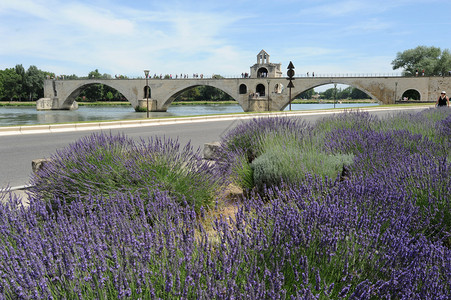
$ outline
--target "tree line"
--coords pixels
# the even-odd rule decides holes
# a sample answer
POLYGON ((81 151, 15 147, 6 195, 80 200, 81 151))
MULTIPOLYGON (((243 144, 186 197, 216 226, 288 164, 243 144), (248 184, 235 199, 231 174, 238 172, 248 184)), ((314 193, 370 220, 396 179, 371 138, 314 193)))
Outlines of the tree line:
MULTIPOLYGON (((198 86, 185 91, 178 96, 174 101, 206 101, 204 100, 213 101, 229 101, 234 100, 230 95, 214 87, 208 86, 198 86)), ((219 79, 224 77, 215 74, 215 78, 219 79)))
POLYGON ((356 88, 349 86, 343 89, 341 88, 334 89, 336 88, 330 88, 322 92, 317 93, 313 88, 304 92, 295 97, 295 99, 311 99, 315 98, 315 96, 321 99, 332 100, 336 99, 337 100, 354 99, 352 100, 363 99, 371 99, 371 97, 364 92, 356 88))
MULTIPOLYGON (((35 101, 44 96, 44 81, 46 78, 69 79, 112 79, 111 75, 107 74, 101 74, 97 69, 91 72, 85 77, 80 77, 76 75, 61 75, 56 77, 54 73, 38 69, 36 66, 32 65, 26 70, 20 63, 13 68, 7 68, 0 71, 0 101, 35 101)), ((83 90, 76 100, 79 101, 100 101, 98 100, 111 101, 116 100, 118 101, 125 100, 125 97, 115 89, 105 85, 99 84, 95 84, 89 86, 83 90)), ((125 76, 120 76, 121 79, 126 78, 125 76)))
MULTIPOLYGON (((26 71, 20 63, 13 68, 7 68, 4 70, 0 70, 0 101, 35 101, 44 96, 43 86, 45 78, 51 78, 71 80, 82 79, 112 79, 113 77, 109 74, 102 74, 96 69, 88 74, 88 76, 80 77, 74 74, 70 75, 59 75, 57 78, 54 73, 40 70, 35 66, 30 66, 26 71)), ((79 102, 110 101, 126 101, 125 97, 117 90, 106 85, 100 84, 93 84, 86 87, 75 100, 79 102)), ((233 100, 229 95, 222 91, 212 87, 206 86, 198 86, 184 92, 178 96, 177 101, 195 101, 208 100, 212 101, 227 100, 233 100)), ((122 75, 115 76, 116 79, 128 79, 128 77, 122 75)), ((221 78, 218 74, 216 78, 221 78)))
MULTIPOLYGON (((93 84, 86 87, 75 100, 81 102, 108 101, 127 101, 125 97, 119 92, 115 89, 103 84, 93 84)), ((78 77, 75 75, 66 76, 65 79, 112 79, 111 75, 106 73, 102 74, 96 69, 90 72, 87 77, 78 77)), ((129 79, 125 76, 121 75, 119 76, 115 76, 116 79, 129 79)))
POLYGON ((0 70, 0 100, 7 101, 29 101, 36 100, 43 97, 43 89, 44 79, 48 76, 54 76, 53 73, 40 70, 34 65, 31 66, 26 70, 20 63, 13 68, 7 68, 3 70, 0 70))

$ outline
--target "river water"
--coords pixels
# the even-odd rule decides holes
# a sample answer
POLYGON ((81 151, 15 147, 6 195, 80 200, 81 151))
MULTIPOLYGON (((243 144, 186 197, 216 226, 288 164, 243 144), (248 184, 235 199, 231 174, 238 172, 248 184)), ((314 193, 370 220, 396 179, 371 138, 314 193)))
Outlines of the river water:
MULTIPOLYGON (((0 107, 0 126, 29 125, 60 123, 71 123, 85 121, 120 120, 131 119, 146 119, 146 112, 135 112, 132 106, 119 105, 117 106, 80 106, 78 110, 70 111, 37 111, 35 106, 4 107, 0 107)), ((167 112, 149 112, 151 118, 157 118, 175 116, 189 116, 215 114, 223 114, 243 112, 242 108, 237 104, 215 104, 211 105, 176 105, 170 106, 167 112)), ((311 110, 333 108, 335 104, 292 104, 292 110, 311 110)), ((345 103, 341 104, 337 103, 335 108, 343 108, 375 106, 379 103, 345 103)))

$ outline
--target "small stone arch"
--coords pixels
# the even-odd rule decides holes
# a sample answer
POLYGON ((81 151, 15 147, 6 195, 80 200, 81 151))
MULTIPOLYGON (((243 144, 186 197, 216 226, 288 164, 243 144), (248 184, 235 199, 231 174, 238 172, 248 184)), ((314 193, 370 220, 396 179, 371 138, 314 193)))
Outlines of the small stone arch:
POLYGON ((256 87, 256 94, 257 92, 259 96, 265 96, 265 85, 260 83, 260 85, 259 83, 256 87))
POLYGON ((269 77, 268 76, 268 69, 264 67, 262 67, 258 69, 257 74, 257 78, 269 77))
POLYGON ((401 97, 402 100, 410 100, 421 101, 421 95, 419 91, 415 89, 409 89, 405 91, 404 91, 401 97))
POLYGON ((144 87, 144 99, 149 98, 151 98, 151 89, 148 85, 144 87))
POLYGON ((277 83, 274 87, 274 93, 279 94, 280 94, 284 91, 284 87, 281 83, 277 83))
POLYGON ((247 94, 247 86, 245 84, 241 84, 239 87, 239 94, 247 94))

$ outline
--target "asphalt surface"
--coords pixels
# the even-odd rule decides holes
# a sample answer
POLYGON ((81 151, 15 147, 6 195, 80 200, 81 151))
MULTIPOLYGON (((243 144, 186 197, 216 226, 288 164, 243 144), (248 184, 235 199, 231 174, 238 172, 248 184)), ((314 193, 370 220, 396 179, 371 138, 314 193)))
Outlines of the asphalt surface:
MULTIPOLYGON (((108 128, 92 130, 80 130, 74 131, 70 129, 59 132, 43 132, 15 134, 10 133, 3 135, 0 127, 0 189, 8 187, 15 189, 19 187, 28 185, 31 172, 31 161, 40 158, 48 158, 57 150, 65 147, 84 136, 101 131, 115 134, 122 133, 136 140, 143 139, 153 136, 163 136, 178 139, 182 146, 189 142, 193 147, 202 149, 205 143, 218 141, 223 134, 238 124, 252 117, 243 115, 233 115, 227 119, 221 118, 204 121, 193 118, 178 119, 176 124, 166 124, 125 128, 108 128)), ((293 112, 289 115, 295 118, 300 118, 308 122, 314 122, 328 114, 343 112, 341 110, 327 111, 313 111, 293 112)), ((415 112, 429 107, 381 109, 383 108, 360 109, 381 117, 404 111, 415 112)), ((286 116, 287 113, 280 113, 286 116)), ((260 117, 266 114, 259 114, 260 117)))

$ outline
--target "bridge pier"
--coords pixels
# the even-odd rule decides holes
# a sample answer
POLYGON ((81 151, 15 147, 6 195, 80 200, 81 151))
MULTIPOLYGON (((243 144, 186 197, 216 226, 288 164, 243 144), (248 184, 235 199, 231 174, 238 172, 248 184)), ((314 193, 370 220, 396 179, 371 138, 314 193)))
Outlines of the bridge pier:
MULTIPOLYGON (((168 110, 165 108, 158 108, 158 101, 155 99, 151 99, 150 97, 148 101, 149 105, 149 111, 152 112, 165 112, 168 110)), ((135 109, 136 113, 137 112, 147 111, 147 99, 139 99, 138 101, 138 105, 135 109)))
POLYGON ((271 100, 267 97, 252 97, 250 96, 248 100, 248 106, 246 110, 244 111, 251 112, 257 112, 270 111, 271 109, 271 100))
POLYGON ((36 108, 38 111, 47 110, 74 110, 78 109, 78 104, 75 100, 69 105, 60 105, 58 97, 54 97, 52 98, 41 98, 36 101, 36 108))

